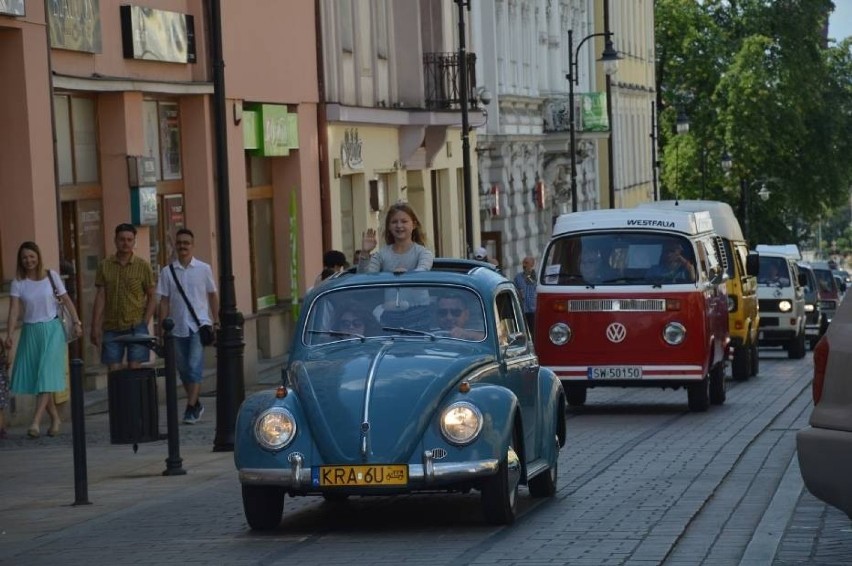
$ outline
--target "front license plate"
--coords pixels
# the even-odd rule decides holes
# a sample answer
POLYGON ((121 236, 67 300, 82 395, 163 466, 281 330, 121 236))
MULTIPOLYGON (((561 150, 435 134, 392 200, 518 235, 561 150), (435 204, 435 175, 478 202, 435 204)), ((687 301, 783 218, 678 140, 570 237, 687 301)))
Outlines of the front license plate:
POLYGON ((354 466, 323 466, 312 468, 313 484, 322 487, 385 486, 393 486, 408 485, 408 465, 356 465, 354 466))
POLYGON ((602 380, 613 379, 642 379, 642 368, 639 366, 602 366, 600 367, 589 367, 587 373, 588 378, 593 380, 598 379, 602 380))

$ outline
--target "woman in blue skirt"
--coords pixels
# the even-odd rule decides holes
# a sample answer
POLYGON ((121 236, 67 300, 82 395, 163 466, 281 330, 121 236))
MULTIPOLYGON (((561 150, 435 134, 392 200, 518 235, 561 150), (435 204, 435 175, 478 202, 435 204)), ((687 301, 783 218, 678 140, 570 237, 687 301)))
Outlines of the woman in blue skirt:
POLYGON ((51 418, 51 425, 47 432, 50 437, 59 433, 60 420, 59 414, 53 400, 53 393, 65 390, 66 361, 67 349, 64 327, 58 316, 58 301, 62 302, 75 322, 74 331, 77 337, 82 336, 82 326, 73 304, 58 273, 45 270, 39 247, 33 242, 27 241, 20 245, 17 258, 17 274, 11 285, 7 330, 5 345, 10 352, 13 344, 12 336, 21 313, 23 322, 19 343, 14 357, 11 389, 12 393, 36 395, 36 407, 32 423, 27 433, 32 439, 40 436, 40 424, 44 413, 48 412, 51 418))

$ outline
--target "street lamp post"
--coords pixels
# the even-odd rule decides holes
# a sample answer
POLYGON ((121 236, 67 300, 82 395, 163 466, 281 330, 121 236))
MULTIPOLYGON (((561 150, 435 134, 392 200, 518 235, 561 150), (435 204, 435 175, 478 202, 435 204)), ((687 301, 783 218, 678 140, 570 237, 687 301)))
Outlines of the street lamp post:
POLYGON ((455 0, 458 7, 459 59, 460 89, 459 95, 462 118, 462 133, 463 191, 465 211, 465 219, 466 257, 471 257, 474 245, 473 234, 471 170, 469 132, 468 101, 469 92, 465 33, 466 29, 464 11, 466 7, 470 11, 470 0, 455 0))
MULTIPOLYGON (((740 206, 743 230, 746 242, 749 242, 750 236, 750 195, 753 189, 759 184, 760 188, 757 192, 758 197, 765 202, 770 198, 771 192, 767 187, 767 183, 772 182, 777 182, 777 178, 769 177, 769 178, 753 180, 750 184, 744 177, 740 181, 740 206)), ((727 174, 732 170, 733 164, 733 160, 727 151, 723 151, 721 162, 722 170, 727 174)))
POLYGON ((602 36, 606 38, 604 51, 599 61, 603 63, 605 73, 610 76, 617 71, 618 53, 614 48, 612 40, 613 32, 600 32, 587 35, 580 41, 575 51, 573 45, 573 30, 568 30, 569 65, 566 77, 569 83, 569 119, 570 141, 571 181, 572 212, 578 212, 578 202, 576 172, 576 141, 574 99, 574 85, 579 83, 578 68, 578 58, 580 49, 585 42, 594 37, 602 36))
POLYGON ((651 101, 651 131, 650 135, 651 141, 651 153, 652 175, 653 197, 653 201, 659 201, 658 186, 658 165, 659 165, 656 152, 657 152, 657 134, 656 111, 656 105, 655 101, 651 101))
POLYGON ((227 141, 221 18, 220 0, 209 0, 211 32, 211 60, 214 92, 213 101, 213 111, 216 145, 217 205, 219 237, 220 281, 220 302, 219 309, 221 326, 217 334, 216 349, 217 368, 216 379, 216 428, 213 451, 233 451, 237 411, 245 396, 243 366, 244 348, 243 333, 244 317, 237 309, 232 262, 227 141))
MULTIPOLYGON (((678 136, 688 133, 690 125, 688 118, 685 112, 682 109, 678 114, 676 120, 676 132, 678 136)), ((675 191, 675 198, 679 199, 679 148, 680 144, 679 141, 676 145, 676 167, 675 172, 676 176, 675 191)))

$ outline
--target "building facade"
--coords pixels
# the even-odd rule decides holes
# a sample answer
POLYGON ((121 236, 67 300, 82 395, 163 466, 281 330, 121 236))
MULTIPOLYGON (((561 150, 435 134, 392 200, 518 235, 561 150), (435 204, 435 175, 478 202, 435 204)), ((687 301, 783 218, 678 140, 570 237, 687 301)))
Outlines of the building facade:
POLYGON ((473 4, 473 36, 475 48, 482 62, 481 82, 496 96, 488 108, 488 122, 478 133, 480 211, 482 235, 493 255, 499 255, 505 274, 517 273, 525 255, 539 256, 550 237, 553 219, 564 212, 634 205, 651 187, 649 126, 642 138, 646 116, 650 125, 650 105, 653 98, 653 1, 612 2, 608 0, 498 0, 473 4), (599 59, 606 45, 604 35, 608 30, 621 59, 616 74, 608 78, 599 59), (577 204, 572 203, 569 74, 574 80, 574 119, 577 204), (640 163, 640 156, 647 152, 648 159, 640 163))
POLYGON ((294 304, 321 268, 318 107, 315 4, 312 0, 221 2, 222 41, 226 103, 227 183, 217 181, 210 44, 210 2, 169 0, 131 4, 114 0, 69 0, 57 2, 20 1, 0 3, 0 125, 0 206, 5 213, 0 228, 0 262, 4 282, 14 277, 17 247, 23 240, 35 240, 43 248, 46 265, 55 269, 61 257, 74 267, 71 279, 78 290, 76 300, 86 328, 82 352, 88 367, 99 367, 97 351, 87 343, 97 262, 114 251, 113 227, 126 221, 138 226, 137 255, 149 260, 156 271, 171 260, 175 230, 186 226, 196 234, 196 256, 211 262, 218 274, 217 189, 228 188, 232 258, 237 307, 245 317, 245 379, 250 382, 258 358, 283 355, 294 304))
MULTIPOLYGON (((323 130, 323 172, 327 247, 343 251, 352 262, 355 251, 361 248, 362 233, 371 226, 381 233, 388 206, 400 200, 408 201, 416 211, 427 235, 427 244, 438 256, 465 257, 465 211, 460 104, 457 14, 453 0, 392 1, 388 0, 320 0, 321 17, 323 85, 321 89, 323 130)), ((478 60, 469 56, 470 93, 476 92, 478 60)), ((479 232, 479 217, 471 214, 475 234, 479 232)), ((471 148, 475 146, 475 132, 470 134, 471 148)), ((475 172, 475 155, 471 149, 472 168, 475 172)), ((473 206, 478 208, 477 194, 473 194, 473 206)))

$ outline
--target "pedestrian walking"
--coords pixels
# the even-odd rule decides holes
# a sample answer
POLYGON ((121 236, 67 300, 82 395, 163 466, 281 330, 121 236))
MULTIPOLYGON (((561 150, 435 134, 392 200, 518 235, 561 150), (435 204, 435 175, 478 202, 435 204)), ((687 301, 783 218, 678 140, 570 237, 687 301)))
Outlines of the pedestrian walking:
POLYGON ((101 348, 101 361, 112 371, 125 367, 125 353, 127 368, 137 368, 150 358, 149 348, 142 344, 126 344, 115 340, 121 336, 134 335, 147 335, 149 323, 156 307, 154 294, 155 282, 150 263, 134 254, 137 231, 133 224, 121 223, 115 229, 115 239, 116 253, 101 261, 97 269, 95 278, 96 292, 93 309, 90 337, 93 346, 101 348))
POLYGON ((362 237, 362 249, 357 268, 358 273, 385 271, 391 272, 420 271, 431 269, 434 258, 432 251, 427 248, 422 226, 413 208, 407 202, 398 202, 390 207, 386 216, 383 236, 386 243, 376 253, 372 254, 377 244, 377 231, 370 227, 362 237))
POLYGON ((73 303, 69 297, 59 273, 45 269, 39 247, 34 242, 26 241, 18 248, 16 277, 11 285, 6 339, 4 345, 7 352, 12 350, 14 332, 20 314, 23 323, 13 365, 11 392, 19 394, 36 395, 36 406, 32 422, 27 432, 30 438, 40 437, 40 425, 45 411, 50 415, 51 423, 46 435, 55 437, 60 431, 60 417, 53 398, 53 392, 64 391, 67 351, 65 329, 60 319, 57 300, 61 301, 74 322, 75 337, 82 336, 82 325, 73 303))
POLYGON ((177 369, 186 394, 187 401, 183 419, 185 424, 195 424, 201 417, 205 409, 199 400, 204 366, 202 337, 200 329, 205 325, 219 326, 217 290, 210 265, 194 257, 194 233, 186 228, 182 228, 177 231, 175 240, 177 259, 161 270, 156 293, 159 298, 158 320, 160 325, 169 316, 174 322, 172 333, 174 337, 177 369))
POLYGON ((531 256, 526 256, 522 261, 522 271, 515 276, 513 281, 518 291, 521 300, 525 318, 531 334, 534 338, 536 301, 536 284, 535 259, 531 256))

